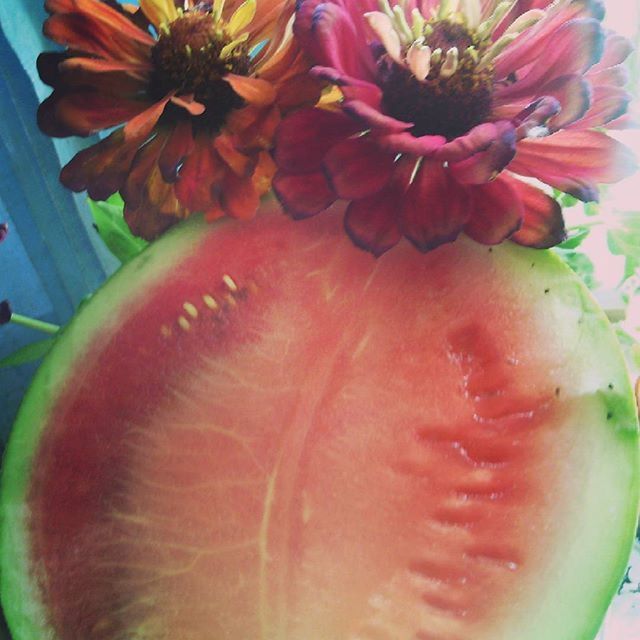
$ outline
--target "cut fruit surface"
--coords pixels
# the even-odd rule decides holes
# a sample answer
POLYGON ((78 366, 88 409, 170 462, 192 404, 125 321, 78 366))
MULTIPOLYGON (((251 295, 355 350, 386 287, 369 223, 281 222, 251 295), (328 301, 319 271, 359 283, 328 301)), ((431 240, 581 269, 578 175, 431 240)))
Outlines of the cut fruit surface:
POLYGON ((353 247, 340 228, 340 212, 296 224, 269 210, 251 223, 184 224, 113 276, 73 321, 42 367, 22 407, 5 460, 2 485, 2 599, 15 639, 354 640, 592 640, 623 573, 633 537, 638 499, 637 423, 630 385, 613 332, 579 280, 551 254, 506 244, 490 249, 462 239, 425 256, 402 244, 377 260, 353 247))

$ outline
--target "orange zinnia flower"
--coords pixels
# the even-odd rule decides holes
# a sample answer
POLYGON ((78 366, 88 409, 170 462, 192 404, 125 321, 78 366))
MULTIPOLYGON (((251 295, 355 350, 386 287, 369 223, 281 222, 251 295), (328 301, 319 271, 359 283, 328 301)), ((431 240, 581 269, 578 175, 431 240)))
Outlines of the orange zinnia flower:
POLYGON ((92 198, 101 200, 119 190, 124 200, 126 220, 135 234, 151 240, 190 212, 204 212, 210 220, 226 214, 237 218, 251 217, 269 186, 274 169, 268 150, 282 111, 318 99, 317 83, 307 75, 304 58, 285 31, 292 9, 289 0, 215 0, 209 3, 196 0, 140 0, 138 8, 108 0, 46 0, 45 7, 51 15, 44 24, 44 34, 69 49, 61 53, 44 53, 37 60, 41 79, 55 89, 39 108, 38 118, 41 129, 51 137, 86 136, 124 124, 98 143, 78 153, 62 170, 61 182, 74 191, 87 190, 92 198))

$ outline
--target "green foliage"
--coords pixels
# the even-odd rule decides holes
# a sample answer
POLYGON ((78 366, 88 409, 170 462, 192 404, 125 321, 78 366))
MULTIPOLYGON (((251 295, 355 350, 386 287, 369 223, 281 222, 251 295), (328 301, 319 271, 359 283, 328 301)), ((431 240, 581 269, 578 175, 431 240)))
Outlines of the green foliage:
POLYGON ((89 204, 96 229, 104 243, 112 254, 123 263, 127 262, 143 250, 148 244, 145 240, 133 236, 124 218, 123 212, 124 204, 119 194, 115 194, 105 201, 95 201, 89 200, 89 204))
POLYGON ((584 253, 578 251, 563 249, 558 249, 556 252, 579 277, 584 281, 588 288, 592 290, 596 288, 598 284, 595 278, 595 268, 591 259, 584 253))
POLYGON ((631 212, 618 215, 616 220, 617 224, 607 232, 607 242, 609 250, 613 255, 619 255, 625 257, 625 265, 623 278, 623 282, 633 276, 637 271, 640 266, 640 212, 631 212))
POLYGON ((17 350, 0 360, 0 368, 12 367, 36 361, 44 357, 49 351, 55 342, 56 337, 51 337, 31 343, 17 350))

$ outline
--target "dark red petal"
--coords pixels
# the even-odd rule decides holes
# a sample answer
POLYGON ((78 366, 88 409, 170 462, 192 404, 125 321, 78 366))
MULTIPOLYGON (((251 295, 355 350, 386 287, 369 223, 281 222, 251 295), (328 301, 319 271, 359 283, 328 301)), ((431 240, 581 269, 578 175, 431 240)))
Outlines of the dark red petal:
POLYGON ((167 132, 155 137, 139 149, 133 160, 125 182, 121 190, 121 194, 124 200, 130 207, 135 209, 139 207, 144 197, 144 190, 149 177, 156 168, 158 157, 169 133, 167 132))
POLYGON ((522 225, 520 229, 511 235, 510 239, 522 245, 540 249, 549 248, 562 242, 567 238, 561 208, 557 201, 530 184, 525 183, 505 174, 504 178, 516 191, 518 200, 522 203, 524 211, 522 225))
POLYGON ((604 34, 598 21, 590 19, 577 19, 567 23, 555 31, 552 43, 543 55, 536 59, 525 76, 514 83, 496 89, 495 94, 497 99, 501 102, 537 92, 537 88, 560 76, 582 74, 600 58, 604 41, 604 34))
POLYGON ((377 192, 388 182, 394 170, 394 154, 382 151, 376 143, 368 137, 361 137, 346 140, 334 146, 325 157, 324 166, 337 197, 349 200, 362 198, 377 192))
MULTIPOLYGON (((321 65, 335 68, 339 72, 365 80, 373 80, 375 76, 375 62, 366 42, 362 39, 356 24, 345 8, 334 3, 324 2, 314 6, 310 16, 304 13, 296 21, 296 32, 307 30, 303 42, 314 62, 321 65)), ((306 4, 311 10, 311 5, 306 4)))
POLYGON ((193 212, 201 212, 208 211, 216 199, 213 194, 213 189, 222 180, 224 173, 224 164, 213 147, 211 139, 206 134, 195 139, 193 151, 187 156, 179 172, 178 178, 174 187, 176 196, 181 205, 193 212))
POLYGON ((60 181, 68 188, 77 192, 87 190, 90 197, 96 200, 103 200, 122 188, 134 157, 142 141, 125 141, 122 129, 119 129, 106 138, 95 145, 81 151, 61 170, 60 181))
POLYGON ((46 84, 54 88, 60 81, 60 75, 59 64, 65 60, 68 59, 71 54, 68 52, 43 52, 38 55, 37 60, 37 69, 40 79, 46 84))
POLYGON ((360 129, 374 129, 381 132, 392 133, 397 133, 405 131, 413 127, 413 123, 403 122, 392 117, 385 115, 378 109, 360 100, 349 100, 342 104, 342 111, 361 123, 360 129))
POLYGON ((473 202, 471 216, 464 229, 466 234, 476 241, 486 245, 498 244, 520 228, 524 213, 524 208, 516 190, 504 177, 500 176, 494 181, 485 185, 481 185, 473 189, 473 202))
POLYGON ((279 168, 288 173, 307 173, 320 168, 325 155, 330 148, 342 140, 357 132, 360 127, 344 114, 315 108, 305 108, 293 113, 283 120, 276 131, 274 157, 275 161, 279 168))
POLYGON ((378 257, 396 245, 402 237, 397 220, 397 214, 399 202, 399 191, 394 188, 388 188, 379 193, 360 200, 353 201, 348 207, 345 214, 344 223, 345 230, 356 246, 369 252, 378 257))
POLYGON ((593 88, 592 102, 591 107, 584 116, 577 122, 567 128, 578 128, 583 129, 599 127, 609 123, 625 114, 631 101, 632 97, 628 92, 621 88, 616 86, 597 86, 593 88))
POLYGON ((162 177, 166 182, 171 183, 175 182, 177 178, 180 165, 193 149, 194 145, 191 121, 187 119, 182 119, 177 122, 165 144, 158 159, 158 166, 162 177))
POLYGON ((301 219, 312 216, 327 208, 335 201, 336 196, 329 184, 325 172, 317 171, 312 173, 295 175, 279 172, 274 176, 272 186, 275 193, 287 213, 295 219, 301 219))
POLYGON ((152 103, 129 99, 109 93, 77 90, 66 94, 55 92, 41 105, 38 123, 44 133, 53 136, 59 136, 61 132, 72 131, 74 135, 87 136, 118 125, 129 120, 149 108, 152 103))
POLYGON ((480 152, 465 160, 450 165, 451 175, 459 182, 465 184, 480 184, 488 182, 496 177, 513 159, 516 149, 516 132, 511 123, 495 123, 500 125, 500 136, 492 142, 486 150, 480 152))
POLYGON ((447 170, 438 162, 424 160, 402 201, 400 217, 400 226, 403 233, 420 251, 425 252, 431 250, 444 243, 453 242, 462 230, 469 218, 471 201, 467 190, 452 179, 447 170))
POLYGON ((222 184, 219 195, 220 204, 225 213, 229 216, 237 219, 244 220, 250 219, 254 217, 260 201, 259 195, 255 188, 251 177, 246 177, 238 176, 234 171, 227 169, 222 184))
POLYGON ((523 140, 519 141, 516 156, 508 168, 515 173, 536 178, 552 186, 584 200, 593 200, 595 183, 612 183, 629 176, 635 171, 636 165, 634 156, 628 148, 604 134, 596 131, 564 130, 542 139, 523 140))

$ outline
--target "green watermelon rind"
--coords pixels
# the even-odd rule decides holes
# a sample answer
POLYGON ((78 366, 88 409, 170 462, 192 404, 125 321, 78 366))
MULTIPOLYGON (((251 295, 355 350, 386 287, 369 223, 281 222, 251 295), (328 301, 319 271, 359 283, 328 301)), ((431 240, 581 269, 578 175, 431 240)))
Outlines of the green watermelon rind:
MULTIPOLYGON (((29 557, 27 543, 28 515, 24 506, 28 485, 29 474, 48 410, 67 374, 99 335, 118 325, 122 314, 130 314, 136 305, 135 294, 147 285, 156 284, 174 268, 185 252, 194 251, 204 235, 201 220, 194 219, 180 225, 114 274, 71 321, 38 371, 20 409, 5 456, 0 491, 0 597, 15 640, 56 640, 57 636, 47 623, 47 616, 39 597, 39 576, 29 557)), ((637 413, 630 379, 613 330, 606 316, 578 277, 553 253, 504 244, 493 249, 498 255, 513 256, 524 253, 525 259, 517 258, 524 269, 534 267, 549 277, 549 287, 559 304, 576 305, 576 294, 582 307, 584 323, 582 331, 591 338, 589 359, 603 366, 598 377, 615 383, 615 392, 600 384, 592 393, 594 402, 613 417, 604 423, 615 438, 623 441, 630 468, 624 527, 620 527, 617 540, 607 540, 612 555, 608 578, 590 575, 588 569, 583 577, 585 581, 599 579, 601 586, 595 600, 593 615, 588 622, 576 623, 581 635, 574 640, 594 640, 609 604, 624 574, 634 538, 640 492, 640 466, 637 413)), ((608 496, 597 497, 597 487, 593 491, 594 509, 608 496)), ((545 640, 555 640, 546 631, 545 640)))

